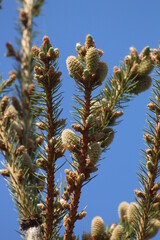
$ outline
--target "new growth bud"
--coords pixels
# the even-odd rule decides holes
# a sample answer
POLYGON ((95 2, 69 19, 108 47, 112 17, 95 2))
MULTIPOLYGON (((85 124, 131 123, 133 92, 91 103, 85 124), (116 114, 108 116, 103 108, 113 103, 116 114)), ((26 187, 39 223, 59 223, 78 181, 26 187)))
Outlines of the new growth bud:
POLYGON ((46 124, 42 122, 37 122, 36 124, 37 128, 41 130, 45 130, 46 128, 46 124))
POLYGON ((82 46, 79 42, 77 43, 76 44, 76 51, 79 52, 82 47, 82 46))
POLYGON ((23 10, 21 10, 20 13, 20 21, 24 24, 22 25, 26 26, 28 22, 28 16, 27 12, 26 12, 23 10))
POLYGON ((77 214, 76 218, 79 220, 83 219, 86 215, 88 213, 84 211, 81 211, 81 212, 77 214))
POLYGON ((134 58, 132 59, 137 60, 138 56, 138 52, 137 52, 136 48, 132 47, 130 47, 130 54, 131 58, 134 58))
POLYGON ((16 79, 16 72, 14 71, 10 71, 9 75, 10 75, 9 79, 7 80, 5 84, 7 85, 5 86, 11 86, 14 82, 16 79))
POLYGON ((10 175, 9 176, 9 171, 6 169, 0 169, 0 174, 4 177, 9 177, 10 175))
POLYGON ((8 50, 8 52, 6 54, 7 57, 11 56, 15 56, 15 54, 16 54, 14 49, 12 43, 8 42, 7 41, 6 46, 8 50))
POLYGON ((82 236, 82 240, 91 240, 91 234, 87 232, 84 232, 82 236))
POLYGON ((58 56, 59 58, 59 49, 57 48, 54 49, 54 53, 57 59, 58 56))
POLYGON ((112 143, 112 142, 114 138, 114 132, 112 128, 107 128, 104 132, 106 136, 106 137, 101 143, 101 147, 104 147, 102 148, 107 147, 112 143))
POLYGON ((44 47, 48 46, 46 47, 50 47, 50 40, 48 36, 44 36, 43 38, 43 42, 42 46, 44 47))
POLYGON ((40 136, 36 138, 36 143, 40 145, 42 144, 43 140, 43 136, 40 136))
POLYGON ((94 42, 92 36, 89 34, 87 34, 85 40, 85 45, 86 49, 91 48, 89 47, 94 47, 94 42))
POLYGON ((18 113, 15 108, 11 105, 10 105, 5 112, 4 117, 4 119, 10 120, 11 118, 13 120, 17 118, 18 114, 18 113))
POLYGON ((140 54, 140 58, 146 57, 149 56, 150 52, 150 47, 148 46, 146 46, 142 51, 140 54))
POLYGON ((5 95, 1 100, 0 105, 2 113, 3 111, 4 113, 4 111, 6 108, 9 102, 9 97, 5 95))
POLYGON ((34 45, 32 48, 31 53, 32 51, 32 56, 34 57, 38 57, 40 50, 37 46, 34 45))

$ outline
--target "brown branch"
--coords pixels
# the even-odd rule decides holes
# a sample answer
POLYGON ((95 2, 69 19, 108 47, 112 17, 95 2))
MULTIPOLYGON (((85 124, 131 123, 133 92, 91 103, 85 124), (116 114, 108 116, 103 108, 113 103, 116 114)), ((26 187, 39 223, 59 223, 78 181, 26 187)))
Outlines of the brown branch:
MULTIPOLYGON (((142 216, 140 219, 140 227, 139 232, 137 238, 137 240, 146 240, 146 234, 149 222, 151 220, 149 217, 149 212, 151 208, 151 205, 156 198, 157 192, 159 189, 158 185, 156 185, 155 181, 156 181, 158 165, 159 161, 160 137, 160 122, 159 115, 157 115, 157 118, 155 128, 155 135, 153 139, 152 137, 153 147, 152 149, 148 149, 147 151, 150 155, 149 161, 153 164, 153 168, 152 169, 148 169, 148 177, 145 189, 146 189, 145 194, 143 198, 144 204, 142 215, 142 216)), ((158 112, 160 113, 160 111, 158 108, 158 112)), ((159 105, 160 107, 160 102, 159 105)))
POLYGON ((18 149, 13 148, 12 143, 10 140, 10 136, 6 130, 5 132, 5 128, 2 124, 1 129, 1 131, 0 136, 1 134, 1 139, 6 143, 5 145, 5 149, 4 154, 7 161, 6 168, 8 171, 8 172, 10 179, 10 183, 15 194, 16 198, 16 200, 20 209, 21 215, 22 213, 22 219, 21 220, 29 218, 31 222, 34 221, 35 221, 36 224, 35 225, 38 223, 37 213, 30 203, 30 196, 28 192, 27 192, 24 183, 23 185, 23 180, 25 177, 25 173, 24 169, 20 168, 18 162, 15 162, 18 149), (14 163, 13 161, 14 158, 14 163))
MULTIPOLYGON (((32 161, 33 161, 35 155, 34 134, 32 133, 33 127, 33 117, 32 112, 30 108, 30 103, 29 84, 33 81, 32 68, 31 52, 32 36, 32 11, 34 0, 23 0, 23 6, 20 12, 25 12, 26 16, 26 23, 23 22, 20 13, 21 28, 22 32, 21 47, 21 56, 16 53, 10 43, 7 44, 8 49, 13 57, 14 55, 16 59, 20 64, 20 70, 18 75, 17 73, 17 77, 20 83, 20 103, 18 103, 21 109, 17 108, 16 107, 18 100, 15 101, 15 97, 12 98, 12 105, 10 106, 16 112, 17 110, 17 117, 13 120, 19 120, 19 122, 15 122, 15 127, 18 130, 12 129, 11 134, 7 125, 2 129, 1 127, 1 136, 4 131, 4 139, 3 139, 6 144, 6 151, 5 155, 7 163, 7 168, 10 174, 10 184, 12 188, 14 196, 15 195, 20 216, 19 218, 22 230, 27 232, 28 228, 36 226, 41 224, 41 217, 39 216, 40 212, 37 206, 37 202, 36 201, 38 192, 35 188, 36 180, 37 180, 33 173, 35 172, 35 168, 32 161), (21 161, 19 163, 17 160, 17 156, 16 152, 22 145, 25 149, 25 153, 18 156, 21 161), (26 185, 26 175, 29 180, 26 185), (20 121, 22 124, 18 125, 20 121), (31 204, 33 201, 35 205, 31 204), (15 133, 12 135, 13 131, 15 133)), ((14 123, 13 121, 8 121, 9 127, 14 123)))
POLYGON ((48 240, 52 238, 54 232, 56 235, 57 220, 60 215, 57 214, 57 210, 55 206, 55 197, 57 197, 57 192, 55 188, 55 163, 58 158, 62 157, 63 153, 63 149, 56 145, 58 141, 56 137, 58 133, 59 126, 63 126, 64 122, 64 119, 56 119, 58 118, 56 114, 57 109, 56 103, 53 99, 53 90, 55 90, 60 81, 61 72, 57 72, 53 64, 58 56, 59 50, 55 53, 51 44, 48 36, 44 36, 43 39, 42 48, 41 52, 36 46, 32 50, 37 58, 37 62, 41 61, 41 67, 35 66, 34 71, 35 69, 35 79, 37 80, 39 87, 43 89, 45 96, 44 100, 46 107, 46 111, 45 116, 46 122, 37 123, 38 128, 41 130, 46 130, 48 135, 47 136, 47 144, 45 147, 46 152, 43 154, 47 155, 47 159, 42 158, 44 165, 44 169, 46 172, 47 187, 46 198, 45 214, 44 233, 44 239, 48 240))
MULTIPOLYGON (((55 174, 55 152, 54 147, 49 144, 48 145, 48 156, 47 173, 47 186, 46 205, 46 214, 45 231, 45 235, 44 239, 46 240, 50 238, 52 235, 53 228, 54 212, 54 204, 53 206, 54 200, 54 190, 55 186, 54 182, 55 174)), ((46 89, 47 103, 48 123, 48 143, 55 134, 55 128, 53 112, 52 101, 52 95, 51 88, 47 87, 46 89)))
MULTIPOLYGON (((82 119, 83 123, 83 126, 81 138, 81 148, 79 160, 79 165, 77 171, 77 173, 80 177, 80 174, 85 174, 86 168, 85 169, 86 163, 86 158, 88 149, 89 137, 89 128, 87 123, 87 119, 90 114, 90 108, 91 98, 92 86, 89 86, 89 88, 87 84, 85 86, 85 90, 83 114, 84 118, 82 119)), ((76 217, 79 203, 83 181, 81 182, 80 182, 78 186, 75 186, 72 195, 71 202, 70 206, 69 215, 67 219, 64 224, 66 228, 65 231, 64 236, 64 240, 71 240, 72 238, 73 231, 75 222, 76 222, 76 217)))

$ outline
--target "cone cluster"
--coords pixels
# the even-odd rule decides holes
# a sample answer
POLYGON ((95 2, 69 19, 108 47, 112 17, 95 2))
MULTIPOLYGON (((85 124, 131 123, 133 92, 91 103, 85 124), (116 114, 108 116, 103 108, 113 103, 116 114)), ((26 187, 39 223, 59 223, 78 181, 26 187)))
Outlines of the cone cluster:
POLYGON ((105 79, 107 75, 108 71, 108 67, 106 63, 104 61, 100 61, 100 57, 103 55, 103 51, 96 48, 95 45, 94 41, 91 35, 89 33, 86 37, 85 41, 85 45, 83 46, 79 43, 76 44, 76 50, 78 54, 78 57, 73 56, 69 56, 66 61, 67 68, 69 72, 70 76, 76 80, 83 82, 84 81, 92 81, 92 83, 96 85, 100 85, 105 79))
POLYGON ((130 53, 125 59, 126 69, 129 69, 130 73, 130 78, 132 83, 136 83, 135 84, 131 90, 130 92, 136 94, 138 94, 147 90, 151 86, 152 80, 150 76, 149 75, 152 71, 154 67, 153 51, 148 47, 148 46, 144 48, 138 56, 138 54, 137 50, 133 47, 130 48, 130 53))

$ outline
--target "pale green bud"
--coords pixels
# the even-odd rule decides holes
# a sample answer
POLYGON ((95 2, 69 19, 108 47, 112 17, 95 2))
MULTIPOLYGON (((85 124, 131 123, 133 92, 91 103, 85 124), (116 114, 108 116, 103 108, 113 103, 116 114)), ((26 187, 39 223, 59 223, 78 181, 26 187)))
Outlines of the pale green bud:
POLYGON ((82 236, 82 240, 91 240, 91 234, 87 232, 84 232, 82 236))
POLYGON ((89 77, 90 74, 89 73, 88 69, 84 69, 83 74, 83 75, 85 78, 89 77))
POLYGON ((4 119, 9 119, 7 120, 12 119, 16 119, 17 115, 18 117, 18 113, 17 110, 13 107, 15 106, 10 105, 6 110, 4 115, 4 119))
POLYGON ((76 44, 76 51, 79 52, 82 47, 82 46, 79 42, 77 43, 76 44))

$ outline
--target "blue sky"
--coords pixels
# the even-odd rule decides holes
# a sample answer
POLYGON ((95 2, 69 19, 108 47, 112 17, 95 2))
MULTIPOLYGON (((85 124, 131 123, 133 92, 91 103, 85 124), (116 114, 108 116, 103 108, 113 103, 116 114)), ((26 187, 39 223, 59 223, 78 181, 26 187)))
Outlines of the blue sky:
MULTIPOLYGON (((73 0, 61 1, 51 1, 47 0, 45 4, 40 18, 36 19, 37 26, 36 29, 41 31, 36 40, 39 47, 41 43, 43 35, 48 35, 54 47, 58 47, 60 51, 59 65, 62 72, 64 99, 62 104, 64 109, 63 116, 68 117, 68 127, 70 127, 72 119, 70 115, 72 100, 72 95, 74 91, 74 80, 69 77, 66 67, 66 58, 70 55, 76 55, 75 46, 77 42, 84 43, 85 35, 90 32, 96 43, 97 48, 103 49, 104 53, 102 59, 107 62, 109 69, 108 77, 112 72, 113 66, 119 64, 129 52, 129 47, 134 45, 140 53, 144 46, 157 47, 160 39, 159 25, 160 19, 159 11, 160 7, 160 0, 136 0, 132 1, 124 0, 119 1, 111 0, 97 0, 79 1, 73 0)), ((87 215, 84 220, 77 222, 75 229, 76 234, 80 234, 85 230, 90 230, 90 224, 93 217, 97 215, 102 217, 106 225, 108 225, 118 221, 118 206, 121 201, 126 201, 130 202, 134 201, 134 189, 139 187, 139 185, 136 174, 141 156, 140 149, 145 149, 145 145, 143 141, 143 130, 146 125, 146 106, 151 95, 151 89, 133 100, 126 109, 121 124, 114 128, 117 132, 109 151, 103 154, 104 159, 101 163, 97 177, 86 186, 83 191, 80 203, 80 209, 84 208, 87 204, 87 215)), ((5 80, 8 76, 8 72, 14 67, 14 62, 4 56, 6 51, 5 46, 6 41, 10 41, 14 44, 17 33, 15 29, 17 14, 16 9, 17 5, 16 0, 5 0, 3 4, 3 8, 0 12, 0 27, 1 31, 0 44, 0 72, 5 80)), ((4 180, 0 176, 0 205, 1 223, 0 225, 1 239, 5 240, 14 239, 20 239, 19 235, 14 231, 19 228, 17 220, 17 214, 11 199, 4 180)), ((160 234, 153 239, 160 239, 160 234)))

